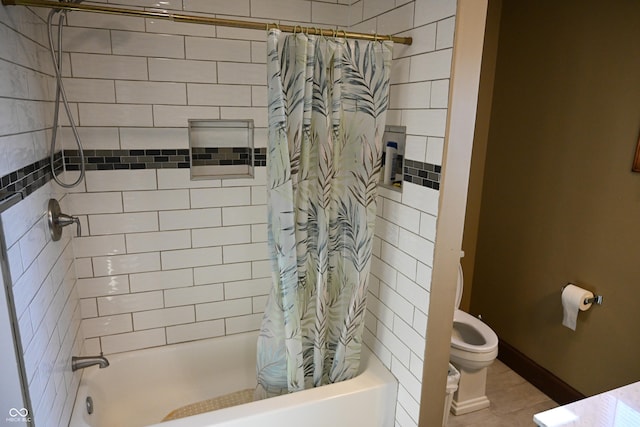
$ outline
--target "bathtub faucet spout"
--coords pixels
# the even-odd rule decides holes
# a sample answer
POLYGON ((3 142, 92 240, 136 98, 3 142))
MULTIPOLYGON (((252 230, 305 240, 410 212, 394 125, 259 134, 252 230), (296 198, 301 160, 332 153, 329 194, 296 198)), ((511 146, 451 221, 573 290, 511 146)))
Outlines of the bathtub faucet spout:
POLYGON ((72 371, 74 371, 98 364, 100 369, 105 368, 109 366, 109 361, 102 354, 99 356, 85 356, 81 357, 73 356, 72 359, 72 371))

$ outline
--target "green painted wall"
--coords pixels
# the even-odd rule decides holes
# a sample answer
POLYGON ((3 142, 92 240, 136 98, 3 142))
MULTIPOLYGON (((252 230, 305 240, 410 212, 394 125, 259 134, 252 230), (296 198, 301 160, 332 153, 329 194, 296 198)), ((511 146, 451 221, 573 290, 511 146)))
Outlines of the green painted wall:
POLYGON ((640 2, 636 0, 534 1, 503 0, 496 70, 471 297, 471 313, 480 314, 501 338, 581 392, 590 395, 640 380, 640 175, 630 171, 640 131, 640 2), (575 282, 604 295, 604 304, 579 315, 577 332, 561 326, 560 287, 567 282, 575 282))

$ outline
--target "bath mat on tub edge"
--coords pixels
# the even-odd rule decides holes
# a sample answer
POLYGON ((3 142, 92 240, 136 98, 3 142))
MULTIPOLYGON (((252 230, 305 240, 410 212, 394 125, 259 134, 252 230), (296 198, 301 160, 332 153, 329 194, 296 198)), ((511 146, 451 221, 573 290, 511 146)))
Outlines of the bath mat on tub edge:
POLYGON ((162 421, 167 421, 186 417, 212 411, 226 408, 246 403, 253 401, 254 389, 245 389, 210 399, 205 400, 184 406, 174 410, 165 417, 162 421))

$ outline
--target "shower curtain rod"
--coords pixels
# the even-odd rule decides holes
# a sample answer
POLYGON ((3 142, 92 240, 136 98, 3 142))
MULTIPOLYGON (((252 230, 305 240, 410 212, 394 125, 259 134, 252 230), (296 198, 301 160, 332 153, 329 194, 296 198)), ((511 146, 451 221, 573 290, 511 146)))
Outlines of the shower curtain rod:
POLYGON ((375 41, 390 40, 396 43, 409 45, 413 42, 411 37, 403 37, 353 32, 349 31, 287 25, 281 25, 274 23, 264 23, 249 21, 171 13, 149 11, 80 3, 49 1, 51 0, 2 0, 2 5, 16 5, 51 8, 67 10, 92 12, 99 13, 161 19, 177 22, 212 25, 250 29, 265 30, 277 28, 284 32, 294 33, 299 32, 312 35, 343 37, 355 39, 375 41))

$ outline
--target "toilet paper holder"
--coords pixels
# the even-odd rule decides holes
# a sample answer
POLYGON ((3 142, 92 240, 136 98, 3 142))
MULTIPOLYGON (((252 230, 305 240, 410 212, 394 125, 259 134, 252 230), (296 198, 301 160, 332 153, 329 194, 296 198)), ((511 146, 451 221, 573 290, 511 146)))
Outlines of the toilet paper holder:
MULTIPOLYGON (((603 301, 603 296, 599 295, 595 295, 591 298, 585 298, 584 303, 585 304, 593 304, 602 305, 603 301)), ((576 285, 574 284, 569 282, 561 288, 561 292, 564 291, 565 287, 569 285, 576 285)))

